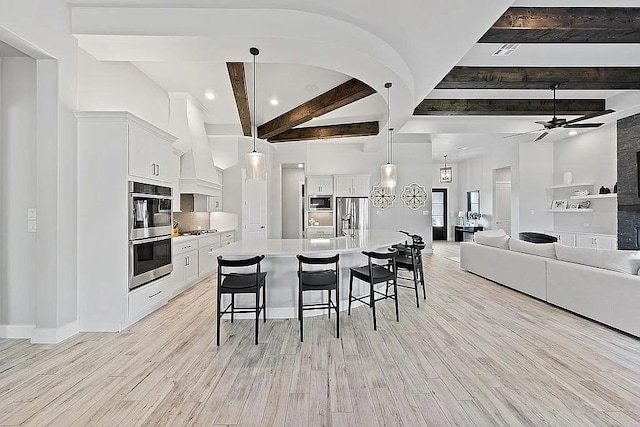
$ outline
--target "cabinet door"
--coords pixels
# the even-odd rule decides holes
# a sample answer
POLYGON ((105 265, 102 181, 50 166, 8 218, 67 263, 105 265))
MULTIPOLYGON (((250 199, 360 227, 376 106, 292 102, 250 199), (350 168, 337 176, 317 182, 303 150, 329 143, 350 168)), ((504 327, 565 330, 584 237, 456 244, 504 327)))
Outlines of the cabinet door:
POLYGON ((198 277, 198 251, 191 251, 183 254, 184 264, 184 278, 185 282, 190 282, 198 277))
POLYGON ((596 239, 594 236, 588 235, 577 235, 576 242, 576 246, 580 248, 592 248, 596 247, 596 239))
POLYGON ((599 249, 606 249, 613 250, 617 249, 617 237, 598 236, 596 237, 595 238, 595 247, 599 249))
POLYGON ((557 233, 556 235, 558 239, 558 243, 559 243, 566 246, 572 246, 570 247, 576 246, 576 243, 575 234, 571 233, 557 233))
POLYGON ((335 194, 338 196, 347 196, 351 195, 353 181, 351 176, 335 176, 335 194))
POLYGON ((180 167, 180 156, 176 155, 172 155, 172 175, 171 179, 172 185, 172 208, 173 212, 181 212, 180 197, 179 185, 180 167))
POLYGON ((210 252, 219 246, 219 244, 213 245, 200 249, 198 253, 198 277, 203 277, 211 273, 217 267, 216 262, 216 256, 210 254, 210 252))
POLYGON ((352 194, 359 196, 368 196, 370 191, 370 177, 367 175, 354 175, 352 181, 352 194))
POLYGON ((208 198, 208 211, 210 212, 221 211, 222 209, 222 205, 220 197, 216 196, 211 196, 209 197, 208 198))
POLYGON ((333 177, 331 176, 323 176, 320 178, 321 182, 321 190, 322 194, 329 195, 333 194, 333 177))
POLYGON ((129 164, 129 175, 166 182, 170 184, 172 177, 172 149, 171 144, 142 128, 133 124, 129 124, 129 139, 128 144, 129 164))
POLYGON ((321 190, 322 183, 320 177, 318 176, 307 176, 307 193, 310 194, 320 194, 321 190))

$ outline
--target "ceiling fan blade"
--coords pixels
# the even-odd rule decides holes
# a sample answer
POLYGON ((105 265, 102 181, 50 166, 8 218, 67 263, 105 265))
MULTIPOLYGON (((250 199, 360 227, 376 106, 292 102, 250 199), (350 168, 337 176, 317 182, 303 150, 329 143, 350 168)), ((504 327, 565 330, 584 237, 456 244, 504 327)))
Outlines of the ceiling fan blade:
POLYGON ((550 125, 550 122, 542 121, 536 121, 533 123, 539 124, 545 127, 545 128, 550 125))
POLYGON ((575 124, 570 124, 563 127, 567 128, 596 128, 601 126, 605 123, 577 123, 575 124))
POLYGON ((567 121, 566 124, 570 124, 589 119, 597 117, 615 112, 615 110, 609 109, 601 111, 600 111, 585 115, 581 117, 567 121))
POLYGON ((539 136, 539 137, 534 140, 534 141, 538 141, 542 139, 550 133, 545 131, 544 133, 539 136))
POLYGON ((502 138, 509 138, 522 135, 534 133, 543 131, 545 129, 536 129, 538 130, 534 130, 525 132, 517 133, 505 136, 502 138))

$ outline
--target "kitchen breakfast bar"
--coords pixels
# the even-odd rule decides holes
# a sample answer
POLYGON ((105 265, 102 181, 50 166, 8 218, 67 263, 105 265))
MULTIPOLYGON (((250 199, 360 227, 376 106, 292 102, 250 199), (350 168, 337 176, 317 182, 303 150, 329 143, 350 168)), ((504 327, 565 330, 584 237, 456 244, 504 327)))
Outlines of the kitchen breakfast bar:
MULTIPOLYGON (((361 251, 385 251, 392 245, 404 242, 407 237, 397 231, 387 230, 367 230, 357 233, 354 236, 316 239, 277 239, 241 240, 212 252, 212 256, 222 256, 226 259, 234 259, 247 258, 259 255, 266 255, 261 264, 261 271, 267 272, 266 295, 267 318, 297 318, 298 261, 296 255, 300 254, 310 257, 328 257, 336 254, 340 254, 340 307, 343 311, 347 309, 348 304, 350 268, 367 264, 367 258, 361 251)), ((359 280, 354 279, 353 290, 354 295, 358 296, 369 293, 369 285, 359 280)), ((305 296, 305 303, 326 302, 326 292, 316 292, 305 296)), ((237 295, 236 305, 253 306, 256 299, 251 295, 237 295)), ((311 310, 306 312, 305 316, 321 315, 323 310, 311 310)), ((254 314, 237 315, 238 318, 253 318, 254 314)), ((353 302, 354 307, 360 304, 353 302)), ((224 305, 229 302, 223 300, 224 305)))

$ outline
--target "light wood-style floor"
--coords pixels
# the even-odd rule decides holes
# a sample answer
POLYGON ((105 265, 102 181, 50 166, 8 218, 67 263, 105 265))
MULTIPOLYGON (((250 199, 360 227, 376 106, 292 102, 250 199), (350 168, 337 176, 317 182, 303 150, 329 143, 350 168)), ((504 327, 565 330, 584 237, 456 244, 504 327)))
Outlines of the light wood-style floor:
POLYGON ((425 256, 429 300, 416 310, 410 289, 401 290, 400 323, 395 323, 392 300, 379 303, 378 331, 373 331, 368 307, 356 308, 351 317, 343 316, 342 340, 334 337, 334 319, 315 318, 305 321, 305 343, 299 343, 297 320, 268 320, 261 332, 260 345, 253 346, 253 320, 223 323, 223 346, 215 348, 214 279, 199 284, 121 334, 84 333, 56 346, 31 344, 25 340, 0 340, 0 425, 187 425, 296 426, 314 425, 357 426, 395 425, 560 426, 640 425, 640 341, 460 270, 459 265, 445 256, 456 257, 459 249, 455 243, 435 244, 435 255, 425 256))

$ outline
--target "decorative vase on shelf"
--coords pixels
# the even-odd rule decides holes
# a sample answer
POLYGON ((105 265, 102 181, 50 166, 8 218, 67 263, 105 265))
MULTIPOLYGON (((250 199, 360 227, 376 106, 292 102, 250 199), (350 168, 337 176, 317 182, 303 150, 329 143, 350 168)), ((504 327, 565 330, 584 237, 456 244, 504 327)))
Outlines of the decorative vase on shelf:
POLYGON ((563 173, 563 183, 566 184, 571 184, 573 181, 572 172, 568 171, 567 171, 563 173))

